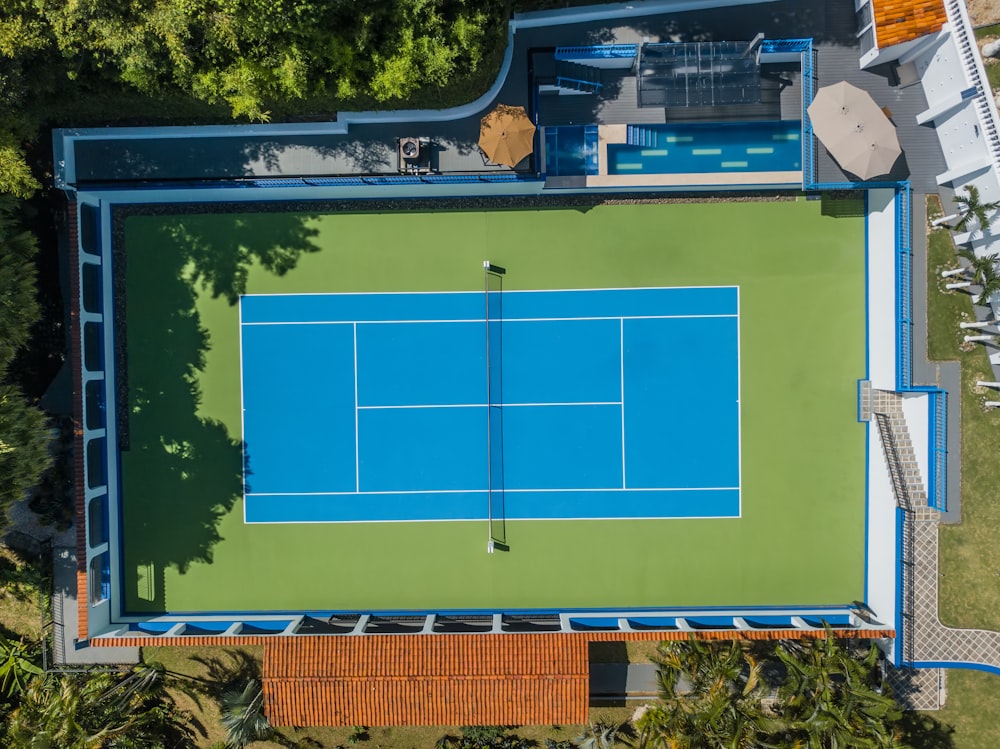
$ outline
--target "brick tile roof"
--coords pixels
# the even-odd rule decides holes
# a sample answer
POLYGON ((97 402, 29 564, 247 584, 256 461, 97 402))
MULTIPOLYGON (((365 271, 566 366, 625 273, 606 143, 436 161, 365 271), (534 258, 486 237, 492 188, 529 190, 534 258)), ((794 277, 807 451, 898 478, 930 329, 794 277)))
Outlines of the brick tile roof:
POLYGON ((877 42, 880 49, 884 49, 893 45, 913 40, 925 35, 938 32, 947 20, 945 9, 942 0, 872 0, 877 42))
POLYGON ((527 634, 523 635, 387 636, 282 638, 269 641, 265 647, 264 686, 266 711, 273 725, 472 725, 577 724, 587 721, 589 696, 589 670, 587 640, 573 635, 527 634))

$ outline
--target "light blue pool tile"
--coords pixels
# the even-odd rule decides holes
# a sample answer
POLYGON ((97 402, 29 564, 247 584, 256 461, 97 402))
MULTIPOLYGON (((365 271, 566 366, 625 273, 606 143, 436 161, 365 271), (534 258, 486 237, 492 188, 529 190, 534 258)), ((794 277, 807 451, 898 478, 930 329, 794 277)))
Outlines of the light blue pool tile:
POLYGON ((700 149, 692 149, 691 154, 701 156, 706 155, 722 155, 722 148, 702 148, 700 149))
POLYGON ((722 168, 726 169, 735 168, 744 168, 748 167, 749 162, 745 161, 723 161, 721 164, 722 168))

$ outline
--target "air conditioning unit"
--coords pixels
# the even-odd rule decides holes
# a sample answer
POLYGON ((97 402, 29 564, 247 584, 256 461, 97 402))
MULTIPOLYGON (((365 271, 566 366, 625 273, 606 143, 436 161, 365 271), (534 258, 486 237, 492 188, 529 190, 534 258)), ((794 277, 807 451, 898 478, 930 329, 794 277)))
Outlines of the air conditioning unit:
POLYGON ((418 138, 399 138, 399 156, 401 160, 415 160, 419 157, 420 151, 420 143, 418 138))

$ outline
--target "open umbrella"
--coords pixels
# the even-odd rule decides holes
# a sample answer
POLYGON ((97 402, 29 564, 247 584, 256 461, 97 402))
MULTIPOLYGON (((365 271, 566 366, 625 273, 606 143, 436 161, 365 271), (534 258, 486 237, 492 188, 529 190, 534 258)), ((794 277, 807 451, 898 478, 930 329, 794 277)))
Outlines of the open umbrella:
POLYGON ((522 106, 510 106, 501 104, 481 120, 481 131, 479 141, 479 147, 492 162, 513 167, 533 152, 533 137, 536 129, 522 106))
POLYGON ((894 126, 867 92, 845 81, 819 89, 807 110, 815 134, 843 169, 865 180, 889 173, 902 151, 894 126))

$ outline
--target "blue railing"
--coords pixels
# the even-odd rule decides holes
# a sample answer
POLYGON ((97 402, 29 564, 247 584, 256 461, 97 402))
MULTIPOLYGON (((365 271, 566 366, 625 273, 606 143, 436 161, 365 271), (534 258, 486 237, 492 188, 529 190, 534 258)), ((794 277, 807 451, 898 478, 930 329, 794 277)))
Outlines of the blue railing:
POLYGON ((773 40, 776 47, 778 43, 785 42, 798 45, 805 44, 804 49, 772 50, 776 51, 801 51, 802 109, 802 123, 803 133, 802 144, 803 184, 806 189, 811 189, 816 183, 816 143, 811 122, 808 113, 808 108, 811 104, 815 93, 816 71, 816 57, 810 40, 773 40))
POLYGON ((532 182, 543 180, 534 174, 524 174, 512 172, 493 173, 458 175, 446 174, 396 175, 350 177, 284 178, 248 180, 233 184, 222 183, 213 186, 248 186, 268 188, 311 186, 359 186, 436 184, 466 184, 489 183, 532 182))
POLYGON ((801 39, 764 39, 761 43, 761 53, 806 52, 811 52, 813 40, 810 38, 803 38, 801 39))
POLYGON ((947 511, 947 392, 940 390, 929 392, 929 407, 928 422, 930 427, 929 450, 928 505, 942 512, 947 511))
POLYGON ((610 45, 575 46, 557 47, 555 53, 555 60, 604 59, 610 59, 636 57, 638 50, 638 45, 632 44, 612 44, 610 45))
POLYGON ((911 193, 909 183, 901 183, 896 192, 895 231, 896 277, 896 372, 897 390, 906 391, 912 387, 912 258, 910 240, 911 193))
POLYGON ((578 91, 584 91, 588 93, 596 93, 602 88, 602 84, 591 81, 562 76, 557 76, 556 81, 557 86, 564 88, 572 89, 578 91))

